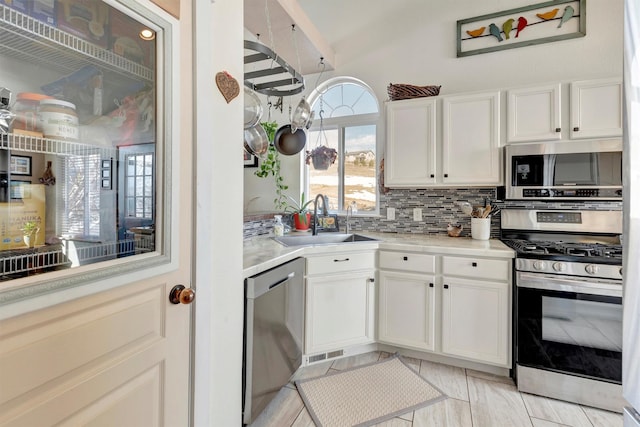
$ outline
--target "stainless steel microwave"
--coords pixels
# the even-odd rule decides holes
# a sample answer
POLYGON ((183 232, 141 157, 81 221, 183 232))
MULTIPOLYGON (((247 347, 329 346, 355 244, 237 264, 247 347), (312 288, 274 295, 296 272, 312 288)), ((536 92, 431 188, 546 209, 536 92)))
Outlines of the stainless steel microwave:
POLYGON ((506 147, 506 195, 506 199, 525 200, 622 200, 622 142, 619 138, 612 140, 557 142, 530 144, 510 145, 506 147))

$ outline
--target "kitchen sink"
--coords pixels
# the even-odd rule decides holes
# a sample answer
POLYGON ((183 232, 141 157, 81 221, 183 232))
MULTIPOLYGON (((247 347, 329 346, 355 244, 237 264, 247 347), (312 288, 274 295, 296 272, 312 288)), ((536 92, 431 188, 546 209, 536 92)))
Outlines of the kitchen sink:
POLYGON ((378 239, 373 238, 358 234, 348 233, 323 233, 316 235, 308 235, 294 236, 292 235, 280 237, 274 237, 274 240, 285 246, 318 245, 321 244, 331 244, 355 242, 367 242, 378 241, 378 239))

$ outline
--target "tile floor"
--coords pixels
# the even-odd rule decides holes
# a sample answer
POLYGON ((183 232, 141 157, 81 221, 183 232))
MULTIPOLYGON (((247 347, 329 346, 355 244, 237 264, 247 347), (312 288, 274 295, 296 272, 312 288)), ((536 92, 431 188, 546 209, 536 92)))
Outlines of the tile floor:
MULTIPOLYGON (((425 378, 444 392, 449 398, 416 411, 408 413, 378 425, 386 427, 520 427, 556 427, 560 426, 583 427, 623 427, 622 415, 566 402, 518 392, 511 379, 468 369, 459 368, 417 359, 405 358, 408 363, 425 378)), ((250 427, 314 427, 313 422, 292 382, 281 389, 277 396, 250 427)), ((313 365, 302 369, 296 375, 296 379, 316 377, 330 372, 376 361, 389 356, 387 352, 373 352, 313 365)))

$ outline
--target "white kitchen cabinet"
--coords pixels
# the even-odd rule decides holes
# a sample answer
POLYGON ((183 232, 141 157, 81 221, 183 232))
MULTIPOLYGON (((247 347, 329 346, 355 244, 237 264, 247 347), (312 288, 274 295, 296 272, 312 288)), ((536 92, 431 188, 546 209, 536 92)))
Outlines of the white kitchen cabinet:
POLYGON ((509 362, 510 346, 510 264, 509 260, 464 257, 442 256, 442 353, 494 364, 506 366, 509 362))
POLYGON ((532 87, 512 89, 508 91, 507 114, 507 136, 506 140, 508 144, 526 142, 578 139, 620 137, 622 133, 622 80, 618 78, 577 81, 567 84, 557 83, 532 87), (562 105, 563 99, 569 102, 570 116, 565 118, 562 114, 562 105))
POLYGON ((313 354, 340 350, 353 345, 371 343, 374 339, 375 275, 375 256, 373 250, 364 252, 341 252, 329 255, 311 256, 307 257, 306 300, 305 343, 305 354, 313 354))
POLYGON ((510 366, 510 310, 511 263, 509 259, 496 258, 441 255, 388 251, 379 251, 378 319, 378 341, 382 343, 506 367, 510 366))
POLYGON ((509 324, 509 312, 508 307, 509 285, 505 283, 445 277, 443 278, 442 309, 442 353, 500 365, 506 365, 509 358, 508 346, 509 324))
POLYGON ((436 183, 437 162, 436 151, 436 121, 437 115, 435 98, 421 98, 412 100, 395 101, 387 103, 386 107, 387 121, 387 141, 385 159, 385 185, 392 187, 408 187, 432 185, 436 183))
POLYGON ((500 92, 485 93, 414 100, 394 101, 387 104, 387 137, 385 167, 385 185, 392 187, 422 187, 481 186, 501 184, 500 127, 500 92), (437 106, 441 101, 443 112, 441 125, 437 120, 437 106), (441 127, 441 139, 438 139, 438 127, 441 127))
POLYGON ((511 143, 535 141, 545 141, 558 140, 562 138, 561 118, 561 85, 559 83, 540 86, 508 90, 507 97, 507 142, 511 143))
POLYGON ((483 186, 502 185, 502 169, 500 141, 500 91, 456 96, 443 97, 442 142, 442 167, 440 179, 440 184, 446 186, 483 186))
POLYGON ((578 81, 571 83, 571 120, 570 135, 571 139, 584 138, 615 137, 622 137, 622 80, 617 78, 609 79, 578 81))
POLYGON ((380 271, 379 275, 378 298, 379 296, 378 341, 385 343, 418 349, 431 351, 435 351, 435 275, 396 272, 380 271))

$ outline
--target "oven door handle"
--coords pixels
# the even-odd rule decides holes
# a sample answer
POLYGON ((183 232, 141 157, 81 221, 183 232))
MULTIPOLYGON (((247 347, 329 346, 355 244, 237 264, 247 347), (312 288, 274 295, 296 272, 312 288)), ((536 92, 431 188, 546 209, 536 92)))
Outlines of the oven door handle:
POLYGON ((584 278, 579 278, 546 274, 542 273, 532 273, 518 272, 516 275, 516 284, 518 287, 556 291, 570 292, 582 294, 587 294, 603 296, 622 297, 622 287, 621 283, 584 278))

